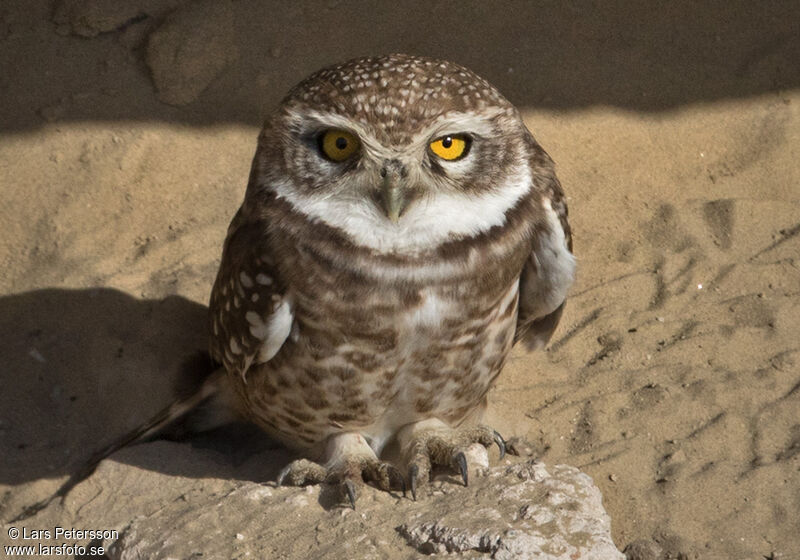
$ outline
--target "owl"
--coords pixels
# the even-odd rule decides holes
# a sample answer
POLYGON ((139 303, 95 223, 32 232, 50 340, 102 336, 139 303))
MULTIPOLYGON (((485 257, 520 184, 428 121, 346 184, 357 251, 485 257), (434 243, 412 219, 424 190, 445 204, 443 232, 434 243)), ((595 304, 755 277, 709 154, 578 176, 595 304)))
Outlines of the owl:
POLYGON ((283 469, 278 482, 299 485, 325 482, 336 485, 354 506, 361 485, 368 481, 382 489, 411 489, 413 498, 433 467, 452 468, 468 481, 464 449, 475 442, 504 449, 503 437, 479 422, 490 390, 516 341, 533 350, 546 344, 558 323, 575 270, 567 208, 552 161, 525 126, 518 110, 484 79, 453 62, 396 54, 353 60, 315 73, 291 90, 261 130, 244 201, 230 224, 210 302, 211 354, 223 366, 240 411, 269 434, 305 455, 283 469), (380 458, 390 441, 401 451, 392 464, 380 458))

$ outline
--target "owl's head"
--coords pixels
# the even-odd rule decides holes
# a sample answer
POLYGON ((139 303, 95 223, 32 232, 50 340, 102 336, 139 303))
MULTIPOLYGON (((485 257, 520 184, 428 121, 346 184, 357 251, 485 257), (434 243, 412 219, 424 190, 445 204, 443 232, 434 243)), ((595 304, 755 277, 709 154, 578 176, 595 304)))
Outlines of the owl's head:
POLYGON ((383 252, 418 253, 455 240, 473 236, 504 223, 506 213, 531 187, 529 135, 517 111, 492 85, 468 70, 454 63, 404 55, 358 59, 317 72, 292 89, 262 131, 248 198, 268 191, 288 201, 295 210, 345 233, 353 243, 383 252))

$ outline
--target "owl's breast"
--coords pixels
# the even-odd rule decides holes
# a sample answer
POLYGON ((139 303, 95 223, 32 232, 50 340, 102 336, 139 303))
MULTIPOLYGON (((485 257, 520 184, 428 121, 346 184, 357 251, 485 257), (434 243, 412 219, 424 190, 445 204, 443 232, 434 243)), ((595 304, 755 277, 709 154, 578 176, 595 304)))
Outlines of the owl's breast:
POLYGON ((518 283, 513 281, 502 293, 486 297, 474 292, 469 300, 460 290, 424 290, 419 305, 402 316, 399 329, 401 343, 399 352, 403 357, 397 371, 397 385, 400 389, 396 403, 418 419, 425 416, 435 416, 452 423, 457 423, 480 403, 499 372, 512 345, 517 313, 518 283))
POLYGON ((361 289, 359 298, 352 294, 343 299, 331 300, 322 314, 319 306, 304 319, 302 311, 298 310, 300 320, 298 344, 306 349, 302 353, 314 359, 313 369, 319 373, 327 395, 346 395, 337 401, 337 419, 341 419, 342 411, 358 410, 362 401, 365 405, 356 417, 346 419, 359 424, 359 430, 374 441, 381 441, 405 424, 427 418, 436 417, 454 425, 478 407, 499 372, 512 345, 517 313, 518 282, 515 278, 509 284, 490 286, 477 275, 472 281, 410 287, 386 285, 373 289, 361 289), (348 309, 341 307, 346 299, 351 302, 348 309))
POLYGON ((457 277, 417 280, 376 275, 366 277, 353 269, 337 266, 298 253, 290 280, 293 315, 292 333, 276 356, 248 375, 249 407, 258 422, 280 434, 293 433, 294 441, 318 442, 331 433, 358 429, 377 448, 403 425, 433 416, 455 426, 478 407, 498 374, 511 347, 516 325, 519 271, 507 261, 503 271, 480 266, 457 277))

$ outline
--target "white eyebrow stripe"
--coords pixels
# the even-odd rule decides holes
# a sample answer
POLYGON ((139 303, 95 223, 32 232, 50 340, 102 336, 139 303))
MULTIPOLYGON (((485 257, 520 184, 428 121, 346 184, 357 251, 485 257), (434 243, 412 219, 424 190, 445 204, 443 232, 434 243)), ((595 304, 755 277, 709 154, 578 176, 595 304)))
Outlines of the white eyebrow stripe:
POLYGON ((312 110, 305 111, 301 113, 294 110, 289 111, 290 118, 293 123, 299 124, 307 127, 310 121, 315 121, 319 126, 319 128, 339 128, 350 131, 357 135, 361 142, 362 148, 377 158, 384 159, 392 157, 396 154, 396 150, 383 149, 382 142, 365 127, 355 120, 336 113, 312 110))
MULTIPOLYGON (((507 111, 496 107, 479 115, 457 111, 448 112, 440 116, 432 123, 413 136, 407 145, 410 150, 446 134, 469 133, 486 136, 490 136, 494 129, 491 120, 507 111)), ((291 121, 298 124, 310 121, 315 121, 322 127, 340 128, 355 132, 361 139, 363 144, 374 147, 382 145, 380 141, 371 131, 356 120, 338 113, 314 110, 298 111, 290 108, 289 113, 291 121)), ((372 150, 378 152, 381 150, 372 150)), ((382 156, 386 154, 377 154, 382 156)))
POLYGON ((412 137, 412 143, 423 143, 447 134, 470 133, 485 136, 491 136, 494 130, 494 128, 490 121, 504 111, 498 109, 481 115, 476 115, 471 113, 453 112, 448 113, 442 116, 429 126, 416 135, 412 137))

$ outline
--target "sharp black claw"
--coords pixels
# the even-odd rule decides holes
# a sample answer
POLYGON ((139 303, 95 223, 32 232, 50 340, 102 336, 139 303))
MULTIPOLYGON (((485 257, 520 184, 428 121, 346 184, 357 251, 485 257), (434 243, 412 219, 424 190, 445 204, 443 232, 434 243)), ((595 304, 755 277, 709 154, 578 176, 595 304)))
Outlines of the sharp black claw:
POLYGON ((352 481, 346 478, 343 483, 345 487, 349 501, 353 510, 355 510, 355 504, 356 498, 355 489, 354 485, 352 481))
POLYGON ((410 488, 412 496, 413 501, 417 500, 416 490, 417 486, 417 478, 419 473, 419 469, 417 465, 413 463, 409 470, 409 476, 410 488))
POLYGON ((497 445, 499 449, 499 459, 503 459, 506 453, 506 447, 505 442, 501 435, 496 431, 494 431, 494 440, 497 445))
POLYGON ((291 469, 291 463, 281 470, 277 478, 276 484, 279 487, 283 486, 284 481, 288 474, 291 469))
POLYGON ((455 455, 454 460, 457 465, 461 475, 463 481, 465 486, 468 486, 468 469, 466 457, 463 452, 459 452, 455 455))

